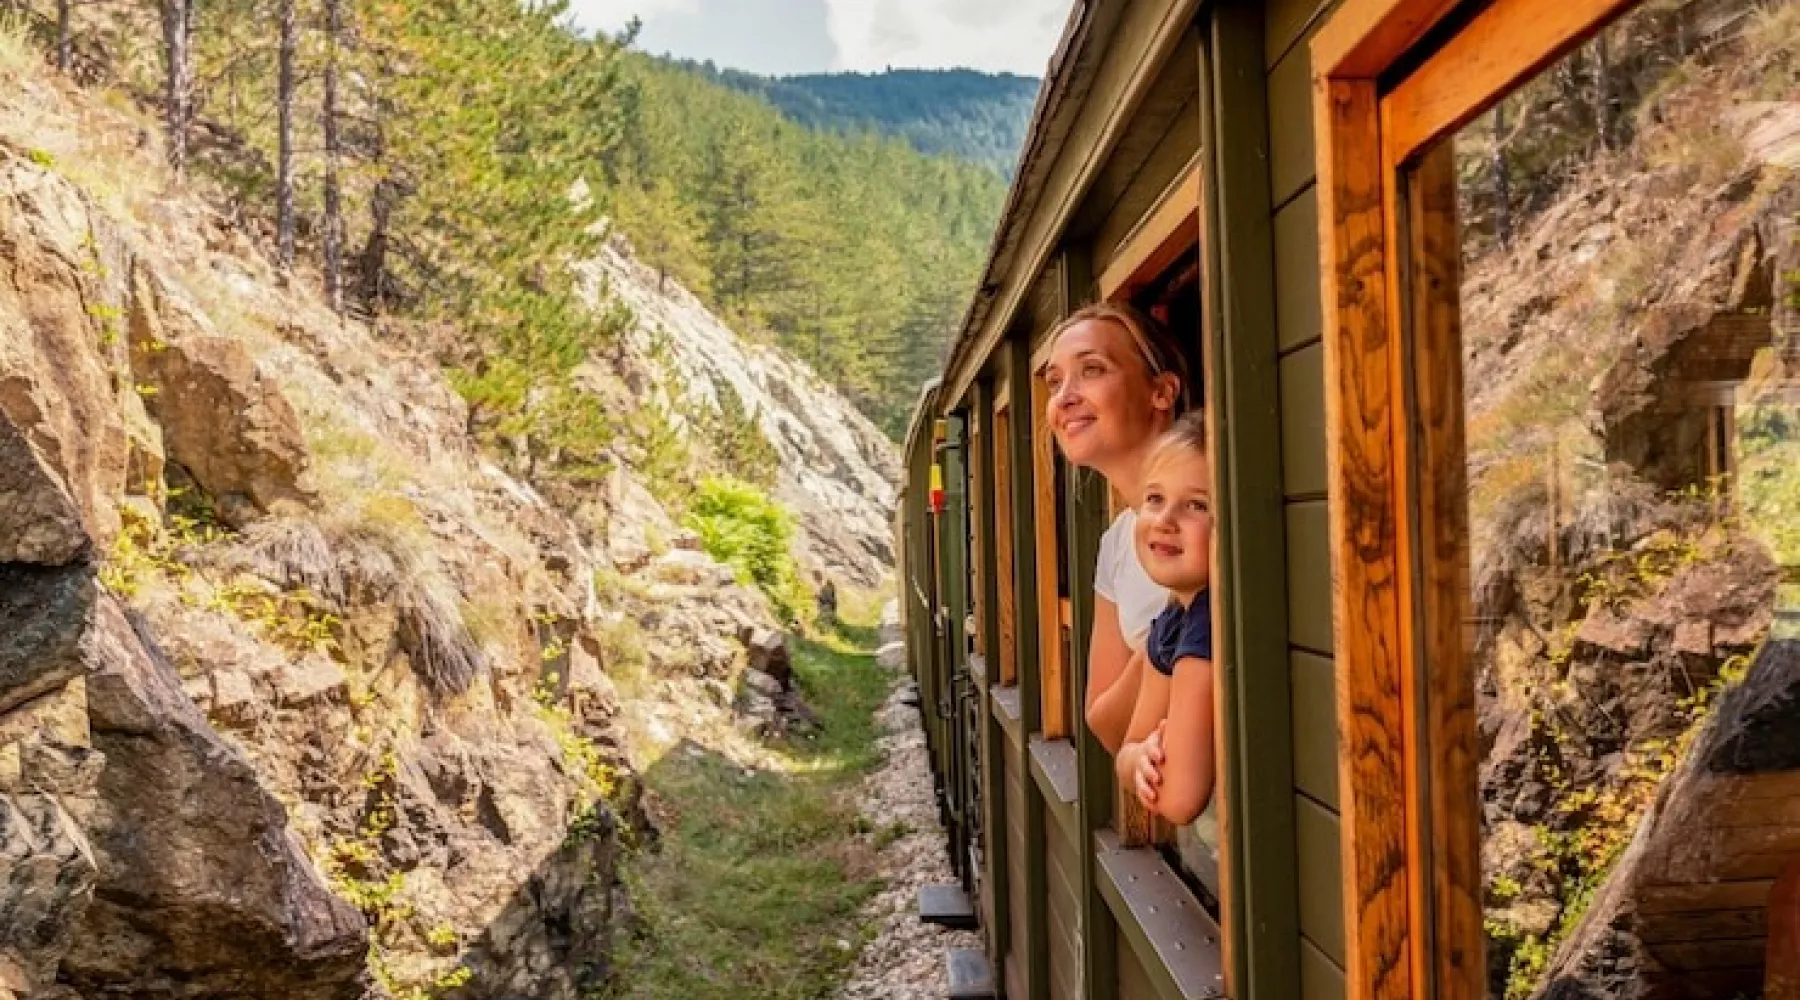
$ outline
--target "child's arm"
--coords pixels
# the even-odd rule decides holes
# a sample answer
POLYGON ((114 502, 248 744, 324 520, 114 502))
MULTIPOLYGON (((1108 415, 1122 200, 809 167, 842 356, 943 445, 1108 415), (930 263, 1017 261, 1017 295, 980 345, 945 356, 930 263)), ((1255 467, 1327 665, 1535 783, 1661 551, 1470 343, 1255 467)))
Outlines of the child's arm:
POLYGON ((1153 808, 1159 793, 1161 756, 1147 740, 1163 723, 1169 709, 1171 680, 1144 662, 1139 671, 1136 699, 1124 743, 1115 762, 1117 777, 1122 786, 1136 793, 1147 808, 1153 808))
POLYGON ((1162 762, 1158 792, 1151 806, 1157 813, 1176 825, 1190 824, 1206 807, 1212 796, 1215 777, 1215 765, 1213 668, 1210 660, 1190 656, 1177 660, 1172 681, 1166 682, 1168 717, 1161 736, 1162 762))

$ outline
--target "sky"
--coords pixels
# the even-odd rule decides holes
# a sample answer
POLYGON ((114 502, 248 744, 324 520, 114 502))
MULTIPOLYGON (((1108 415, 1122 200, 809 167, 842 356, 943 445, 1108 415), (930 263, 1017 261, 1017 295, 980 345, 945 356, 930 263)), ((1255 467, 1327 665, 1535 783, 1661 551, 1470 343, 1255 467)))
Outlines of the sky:
POLYGON ((1041 77, 1061 33, 1072 0, 571 0, 576 22, 590 30, 618 31, 634 14, 644 22, 637 46, 641 51, 714 62, 720 66, 773 75, 849 70, 873 72, 888 68, 967 68, 1041 77))

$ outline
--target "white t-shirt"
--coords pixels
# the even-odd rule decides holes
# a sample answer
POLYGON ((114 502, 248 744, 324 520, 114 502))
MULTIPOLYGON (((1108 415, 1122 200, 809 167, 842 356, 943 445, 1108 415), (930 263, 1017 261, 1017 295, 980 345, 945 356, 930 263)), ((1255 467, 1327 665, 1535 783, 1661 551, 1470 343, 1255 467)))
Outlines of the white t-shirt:
POLYGON ((1137 557, 1134 539, 1136 512, 1128 508, 1120 513, 1101 538, 1096 566, 1094 589, 1096 594, 1113 602, 1117 606, 1120 628, 1128 646, 1134 651, 1143 651, 1153 620, 1170 604, 1169 592, 1150 578, 1137 557))

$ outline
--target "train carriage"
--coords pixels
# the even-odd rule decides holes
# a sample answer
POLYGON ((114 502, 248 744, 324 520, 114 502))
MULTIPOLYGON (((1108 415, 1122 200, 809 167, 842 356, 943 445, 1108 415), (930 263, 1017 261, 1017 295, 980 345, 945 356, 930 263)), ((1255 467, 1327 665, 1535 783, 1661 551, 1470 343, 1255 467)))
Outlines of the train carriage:
MULTIPOLYGON (((940 379, 924 391, 909 432, 899 529, 907 636, 955 867, 981 926, 991 980, 970 994, 1023 998, 1443 998, 1492 996, 1483 913, 1473 654, 1468 647, 1470 553, 1458 292, 1459 217, 1448 138, 1631 9, 1624 0, 1214 0, 1078 1, 1049 70, 987 267, 940 379), (1126 301, 1156 313, 1184 338, 1213 435, 1218 739, 1217 830, 1168 830, 1117 789, 1109 758, 1081 721, 1095 550, 1119 502, 1097 477, 1066 467, 1044 427, 1046 334, 1064 317, 1095 300, 1126 301)), ((1733 890, 1754 928, 1740 937, 1756 971, 1716 980, 1761 985, 1777 863, 1733 890)), ((1667 996, 1721 996, 1698 971, 1667 996)), ((1765 317, 1759 342, 1781 346, 1765 317)), ((1771 761, 1768 778, 1800 760, 1771 761)))

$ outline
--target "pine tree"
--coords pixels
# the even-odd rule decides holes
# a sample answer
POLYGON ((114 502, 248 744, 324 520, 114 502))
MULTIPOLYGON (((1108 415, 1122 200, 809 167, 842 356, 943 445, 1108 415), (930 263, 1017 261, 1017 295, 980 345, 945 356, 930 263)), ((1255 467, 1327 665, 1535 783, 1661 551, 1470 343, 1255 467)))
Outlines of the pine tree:
POLYGON ((285 271, 292 268, 295 242, 294 197, 294 127, 296 28, 295 0, 279 0, 278 13, 279 46, 278 69, 277 252, 278 265, 285 271))
POLYGON ((342 260, 344 238, 340 173, 343 155, 340 127, 339 66, 345 35, 343 8, 344 0, 324 0, 326 25, 325 54, 322 83, 321 126, 325 159, 322 198, 322 257, 325 292, 330 308, 341 314, 344 310, 342 260))
POLYGON ((191 113, 192 69, 190 55, 192 0, 162 0, 161 11, 164 40, 165 84, 165 122, 169 145, 169 161, 178 178, 186 175, 188 156, 187 136, 191 113))

